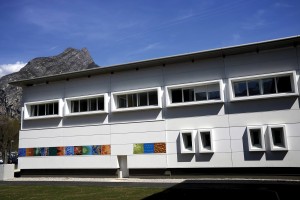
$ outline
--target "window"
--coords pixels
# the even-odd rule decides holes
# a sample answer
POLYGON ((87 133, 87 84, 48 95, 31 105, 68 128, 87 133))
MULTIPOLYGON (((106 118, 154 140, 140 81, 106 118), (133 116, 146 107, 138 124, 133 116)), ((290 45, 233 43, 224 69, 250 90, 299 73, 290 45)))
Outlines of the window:
POLYGON ((147 89, 135 90, 119 92, 112 93, 112 112, 128 111, 135 110, 148 109, 161 108, 160 89, 161 88, 151 88, 147 89))
POLYGON ((182 154, 189 153, 195 153, 195 139, 196 131, 194 130, 184 130, 180 132, 180 151, 182 154))
POLYGON ((104 94, 94 95, 66 98, 65 100, 67 105, 65 108, 65 115, 68 116, 81 115, 92 114, 103 113, 107 113, 107 99, 108 97, 106 93, 104 94))
POLYGON ((199 149, 200 153, 212 153, 214 152, 213 145, 212 134, 212 130, 208 130, 202 129, 203 130, 198 130, 199 136, 198 134, 198 139, 199 149))
POLYGON ((62 117, 62 114, 59 110, 60 101, 62 106, 62 104, 61 100, 47 100, 45 101, 33 102, 25 103, 24 106, 24 120, 31 119, 45 118, 62 117))
POLYGON ((267 75, 262 75, 249 77, 230 79, 230 82, 232 86, 231 97, 232 100, 253 99, 258 98, 274 97, 283 96, 294 95, 298 94, 298 90, 296 84, 296 75, 294 71, 293 72, 279 73, 267 75))
POLYGON ((249 147, 249 151, 265 151, 265 142, 263 132, 263 128, 259 126, 256 127, 252 126, 251 127, 247 127, 248 143, 249 147))
POLYGON ((285 127, 284 125, 273 125, 268 127, 269 129, 269 137, 270 141, 271 151, 286 151, 288 150, 287 139, 285 127))
POLYGON ((167 86, 166 88, 167 94, 167 105, 168 107, 179 106, 210 103, 223 102, 223 92, 220 91, 221 85, 221 81, 212 81, 208 82, 198 83, 184 84, 171 86, 167 86))

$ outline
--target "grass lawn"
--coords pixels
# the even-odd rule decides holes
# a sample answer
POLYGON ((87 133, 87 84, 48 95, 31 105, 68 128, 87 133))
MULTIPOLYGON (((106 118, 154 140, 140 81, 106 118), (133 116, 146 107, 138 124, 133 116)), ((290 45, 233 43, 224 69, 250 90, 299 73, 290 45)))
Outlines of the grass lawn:
POLYGON ((163 191, 165 189, 159 188, 152 188, 118 187, 111 187, 89 186, 0 186, 0 200, 17 200, 21 199, 28 200, 28 199, 32 200, 36 199, 37 200, 51 199, 52 200, 72 200, 99 199, 103 200, 128 199, 142 199, 156 193, 163 191))

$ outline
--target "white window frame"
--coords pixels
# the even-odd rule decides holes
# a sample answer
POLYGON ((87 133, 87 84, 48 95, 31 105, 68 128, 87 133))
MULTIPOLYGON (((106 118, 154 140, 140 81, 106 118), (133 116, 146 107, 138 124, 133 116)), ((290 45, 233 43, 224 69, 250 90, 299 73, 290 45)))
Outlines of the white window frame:
MULTIPOLYGON (((229 81, 230 101, 239 101, 252 100, 259 99, 276 98, 280 97, 297 96, 299 95, 298 91, 297 78, 296 71, 285 71, 287 72, 282 72, 266 74, 261 75, 247 76, 235 78, 231 78, 227 81, 229 81), (292 77, 291 80, 292 92, 286 93, 279 93, 269 94, 261 95, 263 94, 258 95, 248 96, 239 97, 235 97, 234 90, 234 83, 236 82, 254 80, 260 79, 277 77, 283 75, 289 75, 292 77)), ((261 87, 260 90, 262 89, 261 87)))
MULTIPOLYGON (((147 88, 143 89, 131 90, 116 92, 112 92, 111 95, 111 112, 120 112, 135 111, 144 110, 157 109, 161 109, 162 107, 162 92, 161 87, 155 87, 151 88, 147 88), (118 101, 117 96, 130 94, 134 94, 146 92, 150 92, 153 91, 157 91, 158 105, 141 106, 133 107, 122 108, 118 108, 118 101)), ((138 104, 138 99, 137 101, 137 106, 138 104)))
POLYGON ((195 153, 195 142, 197 131, 198 130, 181 130, 180 133, 180 153, 183 154, 191 154, 195 153), (191 136, 192 148, 191 149, 185 148, 184 141, 184 134, 191 134, 191 136))
POLYGON ((213 134, 213 130, 211 129, 198 129, 198 139, 199 153, 214 153, 214 145, 213 134), (210 138, 210 142, 211 144, 210 149, 206 148, 203 144, 204 144, 202 140, 202 134, 205 133, 206 133, 209 132, 210 138))
POLYGON ((288 151, 288 143, 287 139, 286 126, 282 124, 278 125, 269 125, 268 128, 268 133, 269 139, 271 150, 272 151, 288 151), (270 130, 273 128, 282 128, 283 130, 283 137, 285 138, 282 138, 283 142, 284 142, 283 146, 279 146, 274 144, 273 139, 272 131, 270 130))
POLYGON ((29 120, 44 119, 55 118, 59 118, 63 117, 63 100, 61 99, 53 99, 51 100, 46 100, 40 101, 28 102, 24 103, 24 120, 29 120), (58 114, 49 115, 39 116, 30 116, 31 110, 31 106, 36 105, 46 104, 50 103, 54 103, 57 102, 58 104, 58 114))
POLYGON ((248 126, 247 129, 247 135, 248 139, 249 151, 265 151, 265 140, 264 136, 263 127, 261 126, 248 126), (252 129, 257 130, 257 129, 260 130, 260 137, 261 147, 259 147, 252 145, 252 141, 251 132, 252 129))
MULTIPOLYGON (((194 105, 210 104, 217 103, 223 103, 224 101, 224 85, 222 80, 213 80, 211 81, 199 82, 182 84, 166 86, 165 88, 166 94, 166 106, 169 107, 191 106, 194 105), (215 100, 215 99, 199 101, 182 102, 176 103, 172 103, 172 99, 171 90, 176 89, 187 89, 196 87, 201 86, 212 85, 215 84, 219 84, 220 98, 220 99, 215 100)), ((194 92, 194 98, 196 98, 195 93, 195 89, 194 92)))
POLYGON ((100 114, 104 114, 108 113, 108 104, 109 98, 107 93, 101 93, 103 94, 88 95, 84 96, 72 97, 66 98, 64 99, 65 103, 64 115, 67 116, 74 116, 85 115, 100 114), (100 98, 98 97, 103 97, 104 99, 104 110, 100 110, 90 111, 80 112, 72 113, 71 110, 71 102, 75 100, 82 100, 96 98, 100 98))

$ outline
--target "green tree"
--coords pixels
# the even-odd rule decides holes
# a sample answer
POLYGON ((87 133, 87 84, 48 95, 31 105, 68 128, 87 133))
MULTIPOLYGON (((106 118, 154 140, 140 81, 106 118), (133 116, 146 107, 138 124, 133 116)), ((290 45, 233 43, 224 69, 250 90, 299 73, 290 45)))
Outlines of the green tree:
POLYGON ((5 164, 8 160, 7 154, 8 152, 17 150, 18 148, 18 142, 19 134, 20 124, 19 120, 7 117, 8 116, 0 116, 0 151, 2 154, 2 158, 5 164))

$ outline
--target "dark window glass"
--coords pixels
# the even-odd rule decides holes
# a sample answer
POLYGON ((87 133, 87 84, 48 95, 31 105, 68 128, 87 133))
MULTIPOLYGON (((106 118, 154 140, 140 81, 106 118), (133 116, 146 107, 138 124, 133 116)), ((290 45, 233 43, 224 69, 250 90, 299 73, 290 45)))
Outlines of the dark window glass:
POLYGON ((252 81, 248 81, 248 88, 249 96, 258 95, 260 95, 260 87, 259 80, 250 80, 252 81))
POLYGON ((82 99, 84 100, 80 100, 80 112, 86 112, 88 107, 88 102, 87 104, 88 100, 86 99, 82 99))
POLYGON ((158 105, 158 100, 157 91, 152 91, 148 93, 149 97, 149 105, 158 105))
POLYGON ((283 76, 281 77, 277 77, 276 79, 277 83, 277 87, 278 93, 288 92, 292 92, 291 81, 291 80, 290 76, 283 76))
POLYGON ((258 146, 258 145, 260 146, 261 145, 260 136, 260 130, 258 129, 256 130, 255 128, 254 130, 250 130, 250 134, 251 138, 252 142, 251 140, 253 146, 258 146))
POLYGON ((267 78, 262 80, 263 86, 263 94, 271 94, 276 93, 275 82, 275 78, 267 78))
POLYGON ((247 91, 246 82, 244 81, 242 82, 238 82, 234 83, 234 89, 235 97, 238 97, 247 96, 247 91))
POLYGON ((212 92, 208 92, 208 99, 211 99, 209 100, 214 99, 220 99, 220 92, 218 91, 210 91, 212 92))
POLYGON ((211 141, 210 132, 204 132, 203 134, 202 132, 202 137, 203 147, 210 147, 211 145, 211 141))
POLYGON ((104 110, 104 97, 99 97, 98 100, 98 110, 104 110))
POLYGON ((89 101, 90 105, 89 104, 90 108, 89 110, 92 111, 96 111, 97 109, 97 98, 93 98, 89 100, 90 102, 89 101))
POLYGON ((79 101, 71 101, 71 112, 74 113, 79 112, 79 101))
POLYGON ((140 93, 138 94, 139 98, 139 106, 147 106, 148 105, 147 94, 145 91, 144 93, 140 93))
POLYGON ((283 129, 281 128, 272 128, 272 132, 273 142, 275 145, 282 145, 283 143, 283 129))
POLYGON ((46 104, 46 115, 53 115, 53 103, 49 103, 51 104, 46 104))
POLYGON ((127 95, 128 101, 128 107, 136 107, 137 105, 137 94, 129 94, 127 95))
POLYGON ((194 89, 183 89, 184 102, 189 102, 194 101, 194 89))
POLYGON ((45 115, 45 104, 41 104, 37 106, 39 107, 38 111, 38 116, 42 116, 45 115))
POLYGON ((37 116, 37 112, 38 108, 37 105, 32 105, 31 108, 31 115, 29 116, 37 116))
POLYGON ((205 92, 197 92, 196 95, 196 101, 200 101, 207 100, 207 93, 205 92))
POLYGON ((127 106, 127 100, 126 95, 121 95, 119 96, 118 97, 118 108, 126 108, 127 106))
POLYGON ((58 105, 59 106, 58 102, 54 102, 56 103, 53 103, 54 109, 54 113, 52 113, 58 115, 59 111, 58 105))
POLYGON ((177 103, 182 102, 182 89, 173 89, 172 91, 171 89, 172 99, 172 103, 177 103))
POLYGON ((186 134, 184 134, 183 137, 185 148, 192 148, 192 138, 190 133, 186 134))

